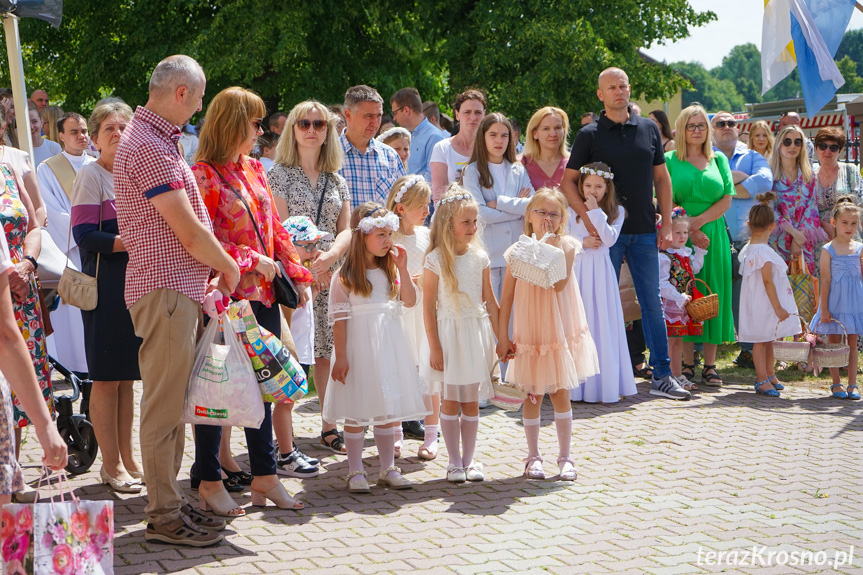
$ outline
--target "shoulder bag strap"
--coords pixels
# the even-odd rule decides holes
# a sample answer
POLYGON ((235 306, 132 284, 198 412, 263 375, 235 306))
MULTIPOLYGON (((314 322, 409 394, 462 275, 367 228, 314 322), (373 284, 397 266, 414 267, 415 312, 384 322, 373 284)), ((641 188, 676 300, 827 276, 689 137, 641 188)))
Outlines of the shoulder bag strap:
POLYGON ((212 168, 217 174, 222 182, 229 187, 243 204, 249 215, 257 235, 261 243, 261 245, 265 255, 269 256, 266 247, 266 243, 258 227, 253 214, 250 209, 249 205, 238 190, 224 178, 219 170, 209 162, 203 161, 201 162, 212 168))
POLYGON ((319 200, 319 203, 317 211, 317 215, 314 224, 315 222, 316 227, 320 225, 320 217, 322 209, 324 198, 327 192, 328 184, 330 177, 330 173, 326 173, 323 191, 319 200))

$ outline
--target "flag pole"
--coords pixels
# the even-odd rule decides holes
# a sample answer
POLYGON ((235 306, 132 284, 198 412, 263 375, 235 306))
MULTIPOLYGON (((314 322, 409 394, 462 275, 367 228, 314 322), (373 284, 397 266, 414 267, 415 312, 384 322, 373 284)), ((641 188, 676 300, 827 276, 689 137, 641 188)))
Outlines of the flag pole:
POLYGON ((856 2, 855 5, 856 8, 862 12, 863 12, 863 4, 859 3, 861 2, 856 2))
POLYGON ((19 148, 29 154, 32 162, 33 150, 30 131, 29 114, 24 76, 23 64, 18 26, 18 17, 8 14, 2 17, 3 29, 6 37, 7 53, 10 70, 10 75, 18 134, 19 148))

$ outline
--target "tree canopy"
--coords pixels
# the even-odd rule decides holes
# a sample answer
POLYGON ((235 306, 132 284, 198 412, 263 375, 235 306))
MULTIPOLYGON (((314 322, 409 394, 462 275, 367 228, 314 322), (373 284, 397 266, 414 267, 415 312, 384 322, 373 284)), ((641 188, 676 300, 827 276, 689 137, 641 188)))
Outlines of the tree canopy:
POLYGON ((315 98, 328 103, 341 102, 346 88, 362 82, 376 87, 386 100, 401 87, 415 86, 425 99, 437 101, 446 110, 457 93, 470 85, 487 90, 491 108, 526 121, 536 107, 554 103, 574 114, 600 108, 595 93, 597 75, 607 66, 619 66, 629 73, 634 97, 663 98, 689 83, 670 67, 646 62, 637 51, 652 44, 671 42, 689 35, 689 30, 716 18, 712 12, 696 12, 686 0, 351 0, 317 0, 310 2, 267 0, 102 0, 95 2, 66 2, 63 25, 57 30, 40 21, 27 19, 20 23, 28 90, 46 88, 54 101, 71 110, 89 111, 98 99, 113 94, 135 105, 146 101, 148 76, 157 62, 170 54, 185 53, 199 60, 208 76, 206 101, 225 86, 241 85, 259 92, 271 111, 288 109, 302 99, 315 98))

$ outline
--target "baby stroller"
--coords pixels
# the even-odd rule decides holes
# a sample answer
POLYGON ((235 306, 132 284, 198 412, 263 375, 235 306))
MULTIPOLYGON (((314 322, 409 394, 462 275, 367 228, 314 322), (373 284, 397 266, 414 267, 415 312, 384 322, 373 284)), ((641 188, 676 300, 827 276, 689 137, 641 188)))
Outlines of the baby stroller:
POLYGON ((76 475, 87 472, 93 464, 98 454, 98 445, 93 426, 89 419, 89 401, 92 384, 91 380, 82 380, 53 358, 49 356, 49 360, 53 368, 65 377, 72 389, 72 395, 54 395, 55 410, 57 414, 57 426, 60 435, 67 445, 68 455, 68 462, 64 470, 76 475), (79 414, 75 414, 73 410, 73 403, 81 399, 79 414))

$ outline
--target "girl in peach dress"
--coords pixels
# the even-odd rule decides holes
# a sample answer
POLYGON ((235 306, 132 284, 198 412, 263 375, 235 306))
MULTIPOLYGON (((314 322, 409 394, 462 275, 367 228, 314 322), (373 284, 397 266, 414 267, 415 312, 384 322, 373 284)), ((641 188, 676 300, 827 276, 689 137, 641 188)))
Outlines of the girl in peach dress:
POLYGON ((546 242, 563 250, 566 258, 567 276, 551 288, 545 289, 513 277, 509 264, 511 248, 504 253, 508 263, 504 282, 500 310, 499 325, 507 325, 514 309, 513 340, 503 331, 499 334, 497 353, 501 359, 514 357, 507 372, 507 381, 530 395, 523 405, 523 421, 528 450, 524 475, 532 479, 545 479, 538 443, 542 398, 547 393, 552 402, 559 447, 558 463, 562 480, 576 480, 576 472, 570 454, 572 419, 569 391, 587 378, 599 372, 597 352, 589 330, 577 282, 572 272, 574 259, 581 246, 579 241, 566 234, 567 201, 558 189, 541 188, 532 198, 526 209, 524 235, 540 238, 549 232, 555 235, 546 242))

